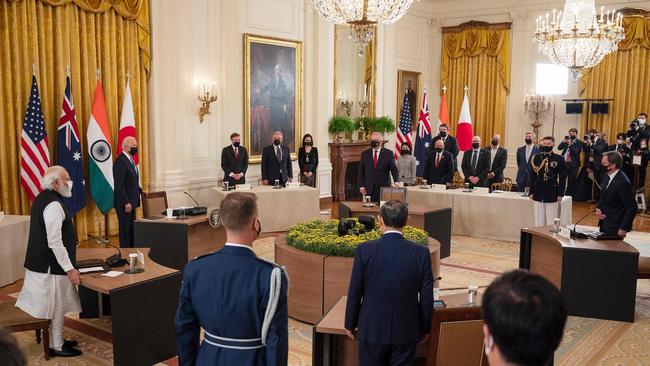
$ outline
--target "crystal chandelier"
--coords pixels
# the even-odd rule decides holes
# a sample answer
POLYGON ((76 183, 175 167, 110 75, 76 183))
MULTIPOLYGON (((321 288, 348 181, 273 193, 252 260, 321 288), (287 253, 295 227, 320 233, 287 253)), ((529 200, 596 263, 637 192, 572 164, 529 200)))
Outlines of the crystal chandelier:
POLYGON ((406 13, 413 1, 414 0, 312 0, 319 13, 329 21, 335 24, 343 25, 348 24, 350 27, 350 38, 359 49, 363 50, 374 37, 374 32, 376 24, 388 24, 393 23, 399 19, 406 13))
POLYGON ((607 54, 614 52, 618 49, 618 43, 626 37, 622 24, 622 15, 613 11, 604 12, 604 8, 600 8, 600 17, 597 17, 594 0, 566 0, 563 12, 553 12, 537 19, 534 39, 538 44, 539 49, 554 63, 568 67, 572 78, 577 81, 582 75, 584 69, 592 67, 600 63, 607 54))

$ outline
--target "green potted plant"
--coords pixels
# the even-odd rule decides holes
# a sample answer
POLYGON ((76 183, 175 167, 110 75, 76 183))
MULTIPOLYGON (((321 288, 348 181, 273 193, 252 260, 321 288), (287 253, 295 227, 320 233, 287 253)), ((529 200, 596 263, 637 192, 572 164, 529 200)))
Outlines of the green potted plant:
POLYGON ((336 142, 341 143, 346 133, 350 133, 354 131, 354 124, 349 117, 341 116, 332 116, 329 121, 328 128, 329 133, 336 136, 336 142))
POLYGON ((386 116, 377 117, 371 118, 369 117, 364 121, 364 125, 367 133, 375 132, 379 132, 383 134, 393 132, 395 131, 395 123, 391 118, 386 116))

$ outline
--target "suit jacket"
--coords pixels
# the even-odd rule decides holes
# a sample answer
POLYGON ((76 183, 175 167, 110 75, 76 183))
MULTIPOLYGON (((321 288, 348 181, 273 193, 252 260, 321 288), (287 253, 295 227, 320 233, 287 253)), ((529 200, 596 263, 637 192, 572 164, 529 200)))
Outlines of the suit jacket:
MULTIPOLYGON (((577 169, 580 165, 580 153, 584 150, 586 145, 576 138, 571 144, 567 144, 564 140, 558 146, 558 148, 561 152, 561 156, 564 157, 566 156, 567 149, 569 149, 570 159, 570 164, 571 168, 577 169)), ((566 157, 565 160, 566 163, 566 157)))
POLYGON ((393 153, 389 150, 382 147, 379 151, 377 168, 374 167, 373 149, 368 149, 362 152, 358 172, 358 186, 367 189, 368 195, 376 189, 378 190, 382 187, 387 187, 391 185, 390 178, 391 174, 394 182, 399 182, 399 174, 393 153))
POLYGON ((473 186, 484 187, 486 182, 488 170, 489 170, 490 158, 489 152, 482 149, 479 150, 479 154, 475 171, 471 165, 471 161, 473 153, 473 149, 465 151, 462 162, 461 167, 463 173, 465 177, 465 182, 469 183, 473 186), (475 176, 479 177, 479 182, 475 185, 470 182, 469 179, 470 176, 475 176))
POLYGON ((531 159, 533 155, 540 153, 539 149, 536 145, 532 145, 532 150, 528 160, 526 160, 526 145, 517 148, 516 158, 518 170, 516 180, 518 188, 523 192, 523 187, 530 186, 530 182, 529 178, 530 172, 530 168, 529 164, 531 159))
POLYGON ((628 178, 621 169, 605 189, 605 179, 606 175, 603 176, 603 180, 601 185, 602 189, 600 197, 597 206, 607 218, 599 221, 600 232, 601 231, 607 234, 615 234, 620 228, 627 232, 631 231, 633 221, 636 215, 637 207, 632 186, 628 178))
POLYGON ((140 206, 140 195, 142 191, 139 185, 139 173, 134 165, 124 152, 118 156, 113 165, 114 187, 114 206, 119 212, 123 212, 122 208, 129 202, 133 208, 140 206))
MULTIPOLYGON (((455 162, 459 153, 459 149, 456 138, 452 136, 448 135, 444 141, 444 150, 450 152, 453 156, 455 162)), ((440 137, 442 136, 438 135, 433 137, 430 150, 431 152, 435 152, 435 142, 440 139, 442 138, 440 137)))
POLYGON ((277 366, 287 365, 288 351, 288 321, 287 298, 288 285, 286 276, 282 272, 278 303, 274 316, 272 316, 266 340, 266 347, 244 351, 215 346, 207 342, 221 343, 233 346, 253 346, 255 342, 240 342, 215 339, 213 336, 240 340, 260 338, 269 296, 271 272, 277 267, 272 263, 259 259, 251 249, 231 246, 225 246, 215 253, 200 257, 188 263, 184 269, 175 324, 177 349, 180 366, 209 365, 244 365, 277 366), (204 341, 200 344, 200 333, 201 327, 207 332, 204 341))
MULTIPOLYGON (((493 161, 491 167, 488 168, 488 172, 493 172, 495 175, 495 177, 491 179, 491 183, 499 183, 503 182, 504 176, 504 171, 506 167, 507 161, 507 150, 499 145, 493 161)), ((484 148, 488 154, 488 165, 491 157, 491 146, 484 148)))
POLYGON ((351 330, 358 328, 358 337, 360 341, 378 344, 410 344, 418 342, 424 334, 429 334, 430 330, 433 302, 433 279, 430 255, 427 247, 408 241, 400 233, 387 233, 377 240, 367 242, 358 246, 355 251, 354 262, 349 286, 344 328, 351 330))
POLYGON ((602 173, 604 169, 602 167, 602 157, 604 152, 608 151, 609 146, 603 138, 599 138, 594 144, 592 144, 590 148, 592 152, 593 160, 593 169, 597 172, 602 173))
POLYGON ((435 162, 437 153, 435 151, 429 154, 425 163, 423 177, 423 179, 426 179, 428 184, 446 184, 452 182, 454 173, 455 173, 453 155, 449 152, 443 150, 440 162, 436 169, 435 162))
POLYGON ((284 145, 280 145, 282 150, 282 160, 278 161, 275 151, 275 145, 269 145, 264 148, 262 152, 261 171, 263 180, 267 180, 270 185, 274 185, 274 180, 280 180, 281 184, 285 183, 289 178, 293 178, 291 159, 290 155, 290 151, 288 147, 284 145))
POLYGON ((245 184, 245 176, 248 166, 249 159, 247 151, 243 146, 238 146, 238 154, 236 158, 232 144, 223 148, 221 156, 221 167, 224 172, 224 180, 231 182, 236 182, 236 184, 245 184), (241 173, 245 175, 238 182, 230 177, 230 173, 241 173))

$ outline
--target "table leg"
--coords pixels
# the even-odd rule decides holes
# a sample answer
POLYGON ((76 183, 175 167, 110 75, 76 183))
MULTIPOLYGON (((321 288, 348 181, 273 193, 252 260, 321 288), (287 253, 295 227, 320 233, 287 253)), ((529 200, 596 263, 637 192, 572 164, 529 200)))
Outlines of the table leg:
POLYGON ((49 360, 49 342, 50 344, 49 337, 49 327, 42 330, 43 334, 42 336, 42 340, 44 352, 44 356, 45 360, 49 360))

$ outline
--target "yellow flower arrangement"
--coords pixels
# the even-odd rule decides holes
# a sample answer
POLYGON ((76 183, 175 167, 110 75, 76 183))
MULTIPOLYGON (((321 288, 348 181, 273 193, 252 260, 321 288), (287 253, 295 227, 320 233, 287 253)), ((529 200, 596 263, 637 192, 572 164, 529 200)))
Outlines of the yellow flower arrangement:
MULTIPOLYGON (((345 257, 353 257, 356 246, 365 242, 378 239, 382 236, 376 223, 376 230, 355 234, 350 234, 338 237, 338 228, 339 220, 323 220, 317 219, 293 226, 288 232, 287 237, 287 243, 291 246, 301 250, 326 255, 345 257)), ((428 241, 428 234, 423 230, 409 226, 405 226, 403 232, 405 239, 412 241, 421 245, 427 245, 428 241)), ((355 231, 359 231, 364 226, 355 219, 355 231)))

